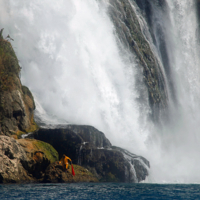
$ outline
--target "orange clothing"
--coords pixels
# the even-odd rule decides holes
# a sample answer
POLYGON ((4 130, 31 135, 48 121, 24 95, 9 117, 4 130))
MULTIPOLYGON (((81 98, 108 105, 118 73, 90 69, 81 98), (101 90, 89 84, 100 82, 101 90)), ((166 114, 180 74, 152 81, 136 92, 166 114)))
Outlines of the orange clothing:
POLYGON ((63 156, 59 162, 59 164, 61 164, 62 165, 64 170, 67 170, 69 165, 69 162, 67 161, 71 161, 71 159, 65 155, 63 155, 63 156))

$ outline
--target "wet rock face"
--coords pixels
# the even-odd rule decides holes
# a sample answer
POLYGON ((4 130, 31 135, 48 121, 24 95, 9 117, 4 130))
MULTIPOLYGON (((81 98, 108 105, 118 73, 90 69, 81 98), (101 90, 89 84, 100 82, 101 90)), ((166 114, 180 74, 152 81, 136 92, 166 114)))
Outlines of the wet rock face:
POLYGON ((71 125, 62 126, 58 126, 48 129, 49 128, 44 128, 40 129, 36 134, 35 132, 33 138, 44 141, 50 144, 58 151, 60 158, 61 158, 63 154, 65 154, 69 156, 73 161, 74 159, 76 164, 78 161, 79 153, 81 146, 85 143, 89 143, 91 147, 93 146, 96 148, 104 148, 111 147, 111 143, 109 141, 102 132, 99 131, 95 128, 91 126, 77 125, 71 125))
POLYGON ((79 164, 89 169, 92 173, 96 175, 100 181, 111 182, 135 182, 137 183, 142 181, 146 179, 146 177, 149 175, 148 171, 150 167, 149 162, 144 158, 131 153, 126 150, 116 147, 112 146, 111 148, 107 149, 99 149, 91 148, 86 144, 83 148, 82 146, 81 152, 79 156, 79 164))
POLYGON ((129 182, 140 182, 146 179, 146 178, 149 174, 150 165, 149 161, 145 158, 141 156, 139 156, 130 152, 125 149, 114 146, 113 145, 112 149, 118 151, 122 153, 125 159, 128 163, 128 169, 126 177, 129 182))
MULTIPOLYGON (((144 81, 148 91, 149 100, 152 110, 152 116, 154 120, 158 120, 158 113, 160 109, 166 108, 167 104, 167 95, 165 83, 163 73, 162 75, 161 67, 151 48, 142 31, 137 14, 134 7, 135 7, 137 3, 141 10, 147 13, 147 19, 150 24, 151 20, 150 17, 152 12, 151 8, 150 1, 146 0, 131 1, 125 0, 115 0, 117 1, 110 0, 110 5, 109 11, 110 15, 115 27, 115 29, 119 39, 126 49, 133 53, 133 57, 138 65, 138 73, 140 73, 139 67, 142 69, 143 76, 143 80, 137 79, 137 84, 142 86, 144 81)), ((165 3, 162 1, 161 5, 165 3)))
POLYGON ((125 175, 126 169, 129 166, 122 154, 118 151, 109 150, 105 149, 92 149, 83 147, 83 148, 80 155, 79 161, 81 165, 91 170, 91 172, 97 176, 100 181, 107 182, 129 182, 125 175))
POLYGON ((33 137, 38 140, 40 140, 46 142, 50 144, 58 151, 60 159, 64 154, 74 160, 74 163, 77 163, 77 158, 79 154, 79 150, 81 145, 83 142, 82 138, 70 130, 61 128, 62 129, 57 128, 53 129, 43 129, 45 128, 38 130, 38 132, 31 135, 28 137, 33 137))
POLYGON ((89 126, 67 125, 67 126, 58 128, 54 128, 56 127, 50 129, 46 128, 41 129, 36 133, 32 134, 30 137, 50 143, 59 153, 60 157, 64 154, 71 158, 74 164, 80 165, 86 168, 94 174, 100 181, 113 182, 139 182, 146 179, 148 175, 149 162, 144 158, 131 153, 125 150, 121 149, 117 147, 112 147, 111 144, 104 134, 93 127, 89 126))
POLYGON ((10 92, 4 92, 1 94, 2 110, 3 113, 2 130, 6 135, 10 135, 11 134, 16 133, 19 131, 23 131, 25 132, 30 128, 31 124, 31 120, 33 120, 33 113, 34 107, 33 100, 29 97, 20 92, 20 90, 13 90, 10 92))
POLYGON ((89 145, 94 145, 96 147, 102 148, 107 148, 111 147, 111 144, 109 140, 105 137, 104 133, 103 133, 99 131, 95 128, 91 126, 83 125, 78 125, 80 126, 74 125, 67 125, 66 128, 72 131, 81 137, 84 142, 87 142, 91 144, 89 145))
POLYGON ((0 183, 13 183, 24 182, 31 179, 27 174, 27 172, 25 169, 28 165, 28 159, 24 150, 16 141, 15 139, 5 136, 0 136, 0 183))
POLYGON ((27 132, 32 131, 37 129, 36 125, 33 118, 33 111, 35 108, 33 97, 30 91, 27 87, 21 85, 21 82, 19 78, 20 71, 20 67, 18 63, 18 60, 12 47, 10 43, 4 39, 0 38, 0 95, 0 124, 1 130, 0 135, 17 135, 16 138, 22 132, 27 132))

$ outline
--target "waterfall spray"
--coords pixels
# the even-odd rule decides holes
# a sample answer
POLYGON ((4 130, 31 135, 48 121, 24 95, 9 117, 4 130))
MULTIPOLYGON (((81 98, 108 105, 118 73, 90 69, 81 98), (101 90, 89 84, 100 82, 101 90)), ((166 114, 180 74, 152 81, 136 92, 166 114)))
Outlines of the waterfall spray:
POLYGON ((65 122, 80 124, 86 124, 94 126, 105 133, 108 138, 116 145, 133 148, 138 151, 146 148, 144 142, 148 134, 146 116, 145 114, 141 116, 140 111, 141 107, 146 108, 146 113, 150 112, 150 108, 146 102, 138 102, 140 94, 135 84, 135 76, 142 76, 141 71, 137 69, 137 65, 128 51, 120 51, 112 23, 107 14, 108 2, 88 1, 84 1, 78 0, 65 2, 61 0, 56 3, 49 3, 49 1, 40 1, 28 2, 24 0, 12 1, 11 0, 6 3, 1 2, 4 8, 3 16, 1 22, 6 31, 16 39, 13 43, 22 67, 22 82, 29 87, 35 96, 37 108, 36 112, 44 122, 57 123, 61 123, 65 122))

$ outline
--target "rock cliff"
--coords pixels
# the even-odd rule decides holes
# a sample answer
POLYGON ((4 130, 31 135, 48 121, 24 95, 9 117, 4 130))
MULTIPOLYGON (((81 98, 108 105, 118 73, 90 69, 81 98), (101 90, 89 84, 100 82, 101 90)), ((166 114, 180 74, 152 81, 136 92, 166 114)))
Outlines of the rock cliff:
POLYGON ((13 135, 17 138, 19 135, 33 131, 37 130, 37 126, 34 121, 34 117, 33 112, 35 108, 34 100, 32 95, 29 89, 21 84, 20 77, 19 79, 20 73, 20 68, 18 60, 12 47, 9 41, 4 40, 1 35, 0 40, 0 129, 0 133, 4 135, 9 135, 7 136, 13 135))

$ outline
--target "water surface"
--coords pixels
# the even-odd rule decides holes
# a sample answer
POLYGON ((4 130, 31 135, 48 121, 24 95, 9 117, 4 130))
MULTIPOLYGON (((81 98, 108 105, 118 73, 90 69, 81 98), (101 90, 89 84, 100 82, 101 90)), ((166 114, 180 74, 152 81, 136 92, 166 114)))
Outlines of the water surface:
POLYGON ((16 184, 0 185, 0 200, 9 199, 57 199, 93 199, 97 200, 102 199, 191 199, 200 199, 200 185, 196 184, 141 184, 117 183, 79 183, 77 184, 24 184, 18 185, 16 184))

